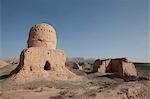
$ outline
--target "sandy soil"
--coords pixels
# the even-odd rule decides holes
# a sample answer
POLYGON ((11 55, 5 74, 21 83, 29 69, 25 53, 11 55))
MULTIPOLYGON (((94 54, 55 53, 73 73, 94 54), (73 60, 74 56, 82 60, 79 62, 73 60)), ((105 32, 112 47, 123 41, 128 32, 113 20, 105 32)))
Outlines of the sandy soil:
POLYGON ((8 63, 4 61, 0 60, 0 69, 4 67, 9 64, 10 63, 8 63))
MULTIPOLYGON (((6 83, 5 84, 5 79, 1 79, 0 82, 0 99, 149 99, 150 97, 150 81, 142 79, 140 80, 129 82, 124 82, 122 79, 111 76, 112 75, 106 76, 102 76, 98 73, 95 73, 87 74, 82 71, 78 70, 70 70, 76 74, 82 76, 83 79, 79 80, 81 81, 48 81, 44 80, 40 81, 35 81, 30 83, 17 85, 13 85, 13 86, 6 83)), ((138 73, 138 75, 143 76, 148 78, 150 77, 149 68, 143 67, 137 67, 138 73)), ((14 65, 10 64, 4 68, 0 69, 0 76, 7 74, 17 66, 17 64, 14 65)))

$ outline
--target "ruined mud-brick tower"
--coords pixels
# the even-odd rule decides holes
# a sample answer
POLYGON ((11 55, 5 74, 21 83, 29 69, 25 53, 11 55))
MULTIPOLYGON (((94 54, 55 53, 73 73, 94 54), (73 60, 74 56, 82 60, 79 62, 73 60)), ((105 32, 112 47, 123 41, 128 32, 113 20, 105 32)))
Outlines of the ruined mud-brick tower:
POLYGON ((19 66, 17 68, 21 70, 16 74, 15 78, 15 82, 24 82, 22 83, 29 82, 35 80, 47 79, 48 80, 63 80, 76 79, 76 75, 69 71, 65 66, 66 56, 65 52, 60 50, 56 49, 56 44, 57 40, 56 35, 56 31, 52 26, 45 23, 41 23, 43 24, 39 24, 33 25, 31 29, 30 28, 29 37, 27 42, 28 44, 28 48, 25 49, 21 52, 19 66))
POLYGON ((30 30, 28 41, 28 47, 47 47, 49 49, 56 49, 56 41, 57 43, 56 33, 55 29, 50 25, 43 23, 41 24, 37 24, 32 26, 30 30))

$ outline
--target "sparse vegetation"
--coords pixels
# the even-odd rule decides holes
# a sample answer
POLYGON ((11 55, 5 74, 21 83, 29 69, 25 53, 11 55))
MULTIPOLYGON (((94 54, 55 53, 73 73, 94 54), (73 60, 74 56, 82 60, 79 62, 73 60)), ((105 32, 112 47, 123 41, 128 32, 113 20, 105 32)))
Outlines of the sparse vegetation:
MULTIPOLYGON (((90 67, 92 67, 92 63, 90 60, 86 61, 85 60, 87 59, 79 58, 76 59, 78 60, 82 59, 80 65, 82 65, 84 70, 72 69, 70 68, 69 70, 75 73, 80 76, 84 77, 83 81, 78 82, 64 81, 52 81, 40 80, 25 84, 12 86, 6 87, 3 86, 3 88, 7 91, 0 93, 0 99, 10 99, 12 98, 6 95, 8 94, 12 94, 11 90, 12 91, 15 92, 16 90, 16 93, 18 96, 22 94, 27 94, 31 92, 30 96, 34 96, 35 99, 39 96, 36 97, 37 94, 42 96, 43 95, 44 97, 44 93, 49 99, 93 99, 99 97, 99 96, 107 98, 109 97, 114 98, 115 95, 121 99, 122 97, 124 98, 129 97, 127 98, 137 99, 137 97, 140 97, 141 99, 145 99, 150 96, 149 95, 146 90, 150 87, 150 82, 148 78, 149 78, 149 68, 147 67, 142 68, 141 66, 136 65, 137 70, 139 75, 141 76, 140 80, 132 82, 125 82, 119 78, 110 77, 106 76, 102 76, 98 73, 85 73, 85 70, 90 67), (127 86, 127 88, 122 87, 124 86, 127 86), (23 91, 18 91, 21 89, 23 91), (136 93, 141 91, 141 93, 136 93), (129 88, 133 88, 134 89, 129 89, 129 88), (130 92, 133 92, 131 95, 130 92), (143 88, 145 88, 146 89, 141 89, 143 88), (7 92, 7 94, 4 93, 7 92)), ((67 61, 67 68, 71 67, 72 65, 71 61, 67 61)), ((21 96, 24 97, 26 96, 21 96)))

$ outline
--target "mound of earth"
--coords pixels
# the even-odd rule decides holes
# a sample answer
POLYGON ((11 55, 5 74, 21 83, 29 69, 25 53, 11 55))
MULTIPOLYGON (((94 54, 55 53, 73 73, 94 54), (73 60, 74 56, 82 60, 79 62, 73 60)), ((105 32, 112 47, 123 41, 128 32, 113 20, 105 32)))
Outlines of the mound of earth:
POLYGON ((10 64, 2 60, 0 60, 0 69, 8 65, 10 64))

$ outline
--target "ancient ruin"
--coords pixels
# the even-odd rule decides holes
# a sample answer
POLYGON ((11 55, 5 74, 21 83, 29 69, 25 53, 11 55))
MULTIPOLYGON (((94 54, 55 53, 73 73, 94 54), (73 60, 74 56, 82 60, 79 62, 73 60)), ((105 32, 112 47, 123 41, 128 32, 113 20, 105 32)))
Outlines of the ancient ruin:
POLYGON ((47 49, 56 49, 57 38, 56 37, 56 32, 54 28, 50 25, 43 23, 41 24, 37 24, 32 26, 30 30, 28 41, 27 44, 28 42, 28 48, 31 47, 47 47, 47 49))
POLYGON ((51 80, 63 80, 76 79, 76 75, 69 71, 65 66, 66 58, 67 56, 65 52, 56 48, 56 43, 57 41, 56 36, 56 32, 54 28, 52 26, 45 23, 41 23, 43 24, 37 24, 32 26, 29 33, 29 37, 27 42, 28 44, 28 48, 25 49, 21 52, 19 66, 12 72, 16 74, 14 78, 16 78, 12 81, 16 82, 23 83, 29 82, 35 80, 40 80, 44 79, 51 80))
POLYGON ((80 66, 75 60, 73 63, 73 69, 76 69, 83 70, 82 66, 80 66))
POLYGON ((116 76, 120 76, 119 77, 124 79, 127 80, 132 77, 137 77, 137 72, 135 67, 133 63, 128 61, 126 58, 116 58, 114 59, 108 59, 102 60, 98 59, 94 62, 93 66, 94 64, 93 69, 94 71, 92 72, 99 72, 103 74, 108 73, 114 73, 118 75, 116 76))

